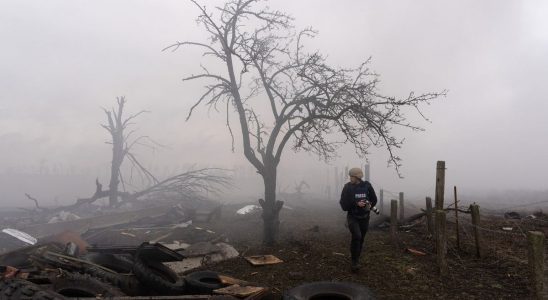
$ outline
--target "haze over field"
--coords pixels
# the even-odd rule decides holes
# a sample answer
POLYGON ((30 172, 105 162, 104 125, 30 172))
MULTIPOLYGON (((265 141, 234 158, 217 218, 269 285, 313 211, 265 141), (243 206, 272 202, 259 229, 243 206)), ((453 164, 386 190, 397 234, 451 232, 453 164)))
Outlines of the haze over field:
MULTIPOLYGON (((239 134, 233 152, 224 113, 199 106, 189 121, 184 121, 191 107, 203 92, 204 81, 180 82, 183 77, 200 72, 200 63, 215 68, 196 48, 181 49, 175 52, 161 50, 177 41, 206 41, 207 37, 194 21, 199 11, 188 1, 37 1, 3 0, 0 4, 0 37, 2 41, 0 73, 0 206, 31 205, 23 193, 29 193, 47 203, 69 203, 79 196, 88 196, 95 190, 94 178, 108 182, 111 151, 108 133, 99 125, 107 122, 102 108, 114 107, 117 95, 127 97, 127 112, 150 111, 137 119, 135 128, 164 146, 154 149, 141 148, 137 153, 141 161, 160 176, 191 167, 219 167, 239 170, 237 193, 255 200, 263 189, 262 181, 244 158, 239 134)), ((548 56, 548 3, 544 1, 355 1, 271 0, 269 6, 292 14, 299 29, 311 26, 320 32, 316 39, 307 41, 307 48, 325 53, 335 66, 356 66, 371 56, 371 69, 381 75, 380 92, 404 98, 411 90, 417 93, 449 91, 447 95, 422 108, 428 123, 415 110, 406 112, 409 120, 426 129, 423 133, 395 127, 397 136, 406 140, 398 155, 403 159, 402 180, 393 168, 386 168, 388 156, 384 148, 372 149, 369 159, 374 186, 396 192, 401 191, 420 197, 433 194, 436 160, 446 160, 447 193, 455 184, 464 193, 515 190, 548 191, 548 100, 548 56)), ((340 149, 339 158, 326 164, 310 154, 285 151, 278 175, 280 190, 293 191, 296 183, 305 180, 311 184, 311 192, 322 194, 327 183, 333 184, 333 171, 364 164, 348 144, 340 149)), ((209 9, 223 1, 203 1, 209 9)))

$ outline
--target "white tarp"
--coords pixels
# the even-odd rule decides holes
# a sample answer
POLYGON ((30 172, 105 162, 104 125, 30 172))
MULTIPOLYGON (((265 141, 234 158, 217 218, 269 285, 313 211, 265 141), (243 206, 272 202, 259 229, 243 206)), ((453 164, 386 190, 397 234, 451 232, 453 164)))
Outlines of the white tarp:
POLYGON ((257 205, 248 205, 240 209, 236 212, 237 214, 244 215, 249 213, 255 210, 257 210, 261 208, 257 205))
POLYGON ((37 243, 37 239, 24 232, 15 229, 8 228, 4 229, 1 231, 20 240, 31 245, 33 245, 37 243))

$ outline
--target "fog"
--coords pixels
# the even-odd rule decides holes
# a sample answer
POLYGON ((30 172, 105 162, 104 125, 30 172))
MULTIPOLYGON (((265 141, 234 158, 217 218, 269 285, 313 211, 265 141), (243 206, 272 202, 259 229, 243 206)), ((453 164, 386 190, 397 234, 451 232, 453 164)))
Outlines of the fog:
MULTIPOLYGON (((163 146, 153 150, 142 148, 136 151, 140 161, 161 177, 189 168, 216 167, 238 170, 236 186, 231 195, 246 202, 261 196, 262 181, 245 159, 238 134, 233 152, 224 114, 200 105, 189 121, 184 121, 191 107, 203 92, 204 81, 182 82, 181 78, 200 71, 200 64, 209 64, 197 48, 189 48, 173 52, 161 50, 177 41, 206 41, 205 31, 194 22, 198 12, 189 1, 38 1, 4 0, 0 2, 0 160, 0 206, 31 206, 23 193, 29 193, 49 204, 70 203, 77 198, 92 195, 95 177, 107 184, 111 157, 108 133, 100 125, 106 122, 104 108, 114 107, 117 96, 126 96, 128 112, 151 111, 137 118, 136 127, 140 134, 149 136, 163 146)), ((434 194, 436 160, 446 160, 446 195, 456 185, 464 195, 502 195, 506 190, 547 192, 548 137, 548 55, 548 3, 541 1, 366 1, 271 0, 269 6, 292 14, 298 28, 312 26, 319 31, 318 37, 308 42, 307 47, 320 50, 336 66, 355 66, 372 56, 371 68, 381 75, 380 91, 384 94, 402 97, 413 91, 420 93, 448 90, 448 94, 422 109, 429 122, 413 111, 406 112, 408 119, 425 128, 424 133, 395 128, 395 134, 406 142, 397 153, 403 160, 400 178, 395 170, 387 165, 388 155, 384 148, 370 150, 371 179, 376 189, 407 192, 413 200, 434 194)), ((349 144, 340 149, 338 158, 326 164, 308 153, 293 153, 287 146, 279 171, 279 190, 290 192, 301 179, 311 184, 308 192, 326 196, 323 187, 333 183, 333 171, 364 164, 349 144)), ((222 1, 202 1, 211 8, 222 1)), ((338 187, 334 187, 332 200, 337 202, 338 187)))

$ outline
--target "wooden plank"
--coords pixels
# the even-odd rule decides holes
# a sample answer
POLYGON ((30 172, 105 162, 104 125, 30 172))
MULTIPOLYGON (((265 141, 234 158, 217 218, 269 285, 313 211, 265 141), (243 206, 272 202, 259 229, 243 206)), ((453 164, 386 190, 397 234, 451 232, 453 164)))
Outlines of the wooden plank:
POLYGON ((244 258, 253 265, 266 265, 282 263, 284 261, 272 255, 257 255, 255 256, 248 256, 244 258))

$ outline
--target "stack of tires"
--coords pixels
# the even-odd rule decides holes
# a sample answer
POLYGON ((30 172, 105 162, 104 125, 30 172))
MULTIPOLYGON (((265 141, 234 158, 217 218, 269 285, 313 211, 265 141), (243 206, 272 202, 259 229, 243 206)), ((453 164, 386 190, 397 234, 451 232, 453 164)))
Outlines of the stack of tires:
POLYGON ((224 287, 217 272, 209 271, 201 271, 193 272, 183 277, 178 276, 175 272, 161 262, 147 258, 138 251, 133 257, 118 255, 95 253, 88 254, 85 259, 116 272, 115 274, 101 268, 93 267, 86 267, 83 271, 87 274, 113 287, 111 290, 96 290, 103 293, 102 296, 114 296, 123 293, 130 296, 145 295, 163 295, 208 294, 212 294, 213 290, 224 287))
POLYGON ((65 297, 57 293, 48 290, 44 290, 37 285, 31 282, 21 279, 4 279, 0 281, 0 299, 21 299, 44 300, 65 300, 65 297))
MULTIPOLYGON (((55 255, 50 257, 44 256, 42 262, 51 268, 58 270, 50 274, 47 289, 42 286, 32 283, 33 278, 29 276, 29 281, 21 279, 6 279, 0 280, 0 299, 64 300, 68 297, 102 297, 106 298, 120 296, 158 296, 181 295, 212 295, 214 290, 225 286, 219 278, 219 273, 211 271, 196 271, 181 277, 161 262, 150 258, 138 250, 134 256, 98 253, 90 253, 76 260, 82 264, 70 263, 55 255)), ((283 300, 371 300, 375 298, 371 290, 364 286, 348 282, 312 282, 295 287, 285 292, 283 296, 283 300)))
POLYGON ((30 299, 49 300, 66 299, 63 297, 89 297, 144 296, 160 296, 198 294, 212 294, 213 290, 224 287, 217 272, 209 271, 199 271, 191 273, 183 277, 178 276, 175 272, 161 262, 151 259, 137 251, 136 255, 131 255, 96 253, 89 253, 77 259, 68 261, 57 255, 40 255, 40 265, 45 269, 51 270, 37 277, 31 274, 28 281, 20 279, 8 279, 0 280, 0 299, 30 299), (38 285, 31 282, 38 278, 43 278, 44 274, 48 277, 48 285, 38 285), (73 263, 77 260, 81 263, 73 263))

